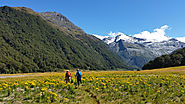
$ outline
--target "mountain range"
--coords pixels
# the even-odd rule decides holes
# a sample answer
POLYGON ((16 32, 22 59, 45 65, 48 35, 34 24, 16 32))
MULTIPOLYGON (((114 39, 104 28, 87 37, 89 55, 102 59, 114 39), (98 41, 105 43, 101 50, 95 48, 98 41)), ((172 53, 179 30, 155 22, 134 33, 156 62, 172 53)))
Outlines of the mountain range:
POLYGON ((127 61, 127 64, 134 65, 140 68, 142 68, 144 64, 145 64, 151 60, 152 60, 155 58, 165 54, 168 54, 178 49, 185 47, 185 43, 173 38, 168 38, 168 37, 164 40, 160 41, 156 40, 150 40, 142 38, 131 36, 126 35, 120 32, 118 33, 109 33, 114 37, 109 36, 109 37, 107 36, 103 38, 96 35, 94 36, 96 36, 109 45, 113 50, 127 61))
MULTIPOLYGON (((32 72, 36 72, 57 71, 65 69, 79 68, 83 69, 94 70, 121 69, 130 70, 138 69, 143 67, 143 65, 152 60, 160 56, 165 54, 169 54, 178 49, 185 47, 185 43, 173 38, 166 37, 160 29, 157 29, 154 31, 162 33, 165 39, 161 38, 154 39, 148 36, 149 39, 141 37, 140 38, 141 34, 135 34, 138 36, 129 36, 122 33, 112 33, 111 32, 112 36, 101 37, 96 35, 91 35, 86 33, 79 27, 73 24, 71 21, 61 14, 56 12, 45 12, 39 13, 35 12, 31 9, 24 7, 11 7, 5 6, 0 8, 0 69, 0 73, 9 73, 32 72)), ((168 26, 163 26, 161 29, 165 30, 168 26)), ((150 35, 155 36, 155 33, 150 35)), ((145 64, 144 70, 147 66, 145 64)))
POLYGON ((53 12, 38 13, 28 8, 24 7, 11 7, 5 6, 0 8, 0 73, 12 73, 33 72, 37 72, 56 71, 66 69, 79 68, 84 69, 95 70, 118 69, 118 68, 123 69, 130 69, 130 67, 124 63, 122 58, 117 55, 110 49, 108 45, 94 36, 86 34, 83 30, 76 26, 65 17, 59 13, 53 12))

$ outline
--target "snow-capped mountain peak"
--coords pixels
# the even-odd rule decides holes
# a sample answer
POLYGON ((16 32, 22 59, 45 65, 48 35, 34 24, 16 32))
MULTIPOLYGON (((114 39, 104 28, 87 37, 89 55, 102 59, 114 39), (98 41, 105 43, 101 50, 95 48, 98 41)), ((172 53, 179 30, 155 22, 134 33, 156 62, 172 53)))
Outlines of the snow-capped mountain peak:
POLYGON ((110 47, 118 53, 124 57, 122 58, 126 58, 129 62, 130 63, 139 67, 142 67, 144 64, 153 59, 156 57, 166 54, 168 54, 176 50, 177 49, 185 47, 185 43, 181 42, 174 38, 168 38, 159 40, 153 39, 149 40, 151 39, 136 38, 138 37, 129 36, 122 33, 116 34, 116 36, 114 32, 114 37, 108 37, 103 39, 104 42, 108 44, 109 44, 110 47))
POLYGON ((128 41, 132 41, 133 39, 133 37, 129 36, 128 36, 120 32, 118 32, 116 38, 115 42, 116 40, 116 42, 120 40, 120 39, 123 40, 128 41))
POLYGON ((165 31, 168 27, 169 26, 165 25, 160 28, 156 29, 155 28, 153 32, 145 31, 144 31, 138 34, 132 35, 134 36, 125 35, 125 34, 120 32, 116 33, 110 32, 107 36, 109 37, 103 37, 102 40, 103 41, 109 45, 112 49, 128 61, 129 64, 135 65, 141 68, 141 67, 149 61, 159 56, 166 54, 168 54, 180 48, 181 48, 185 47, 185 37, 177 38, 172 38, 165 35, 166 34, 165 31))
POLYGON ((97 35, 93 35, 100 39, 104 41, 105 43, 109 44, 115 42, 119 42, 117 41, 122 40, 128 42, 133 42, 131 43, 136 42, 139 40, 137 38, 130 36, 129 36, 125 34, 120 32, 116 33, 111 32, 107 35, 109 36, 100 37, 97 35))

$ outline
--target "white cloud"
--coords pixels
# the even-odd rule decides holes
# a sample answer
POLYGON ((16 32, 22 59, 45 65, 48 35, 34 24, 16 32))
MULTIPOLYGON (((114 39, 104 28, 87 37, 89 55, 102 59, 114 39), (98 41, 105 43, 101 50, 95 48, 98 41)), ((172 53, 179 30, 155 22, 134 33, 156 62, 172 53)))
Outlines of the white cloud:
MULTIPOLYGON (((110 43, 115 41, 115 39, 120 40, 118 39, 127 40, 132 40, 133 42, 132 37, 140 38, 145 39, 147 40, 145 41, 159 42, 171 39, 173 37, 169 37, 165 35, 167 34, 165 32, 168 28, 168 30, 172 29, 167 25, 165 25, 161 27, 153 30, 153 32, 145 31, 142 32, 138 34, 134 34, 133 36, 129 36, 125 34, 120 32, 115 33, 111 32, 107 34, 109 35, 105 36, 104 36, 93 34, 93 35, 102 40, 102 39, 110 37, 111 38, 109 38, 107 43, 110 43), (119 37, 118 38, 114 38, 117 36, 119 35, 119 37)), ((185 37, 176 37, 178 38, 174 38, 177 39, 178 41, 185 42, 185 37)))
POLYGON ((149 31, 144 31, 139 34, 135 34, 134 37, 145 39, 148 41, 151 41, 158 42, 170 39, 169 37, 165 36, 165 30, 168 29, 169 26, 166 25, 162 26, 162 27, 158 29, 158 28, 153 30, 155 31, 150 33, 149 31))
POLYGON ((109 36, 102 36, 94 34, 93 33, 94 36, 102 40, 103 39, 109 36))
POLYGON ((176 39, 182 42, 185 42, 185 37, 177 37, 176 39))

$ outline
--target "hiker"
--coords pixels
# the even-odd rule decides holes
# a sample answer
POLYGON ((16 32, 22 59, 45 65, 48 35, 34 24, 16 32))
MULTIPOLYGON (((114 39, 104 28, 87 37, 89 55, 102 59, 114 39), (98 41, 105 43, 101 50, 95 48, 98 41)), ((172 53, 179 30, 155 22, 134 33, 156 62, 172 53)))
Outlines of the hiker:
POLYGON ((68 83, 70 83, 71 79, 71 72, 70 74, 69 70, 67 70, 65 76, 66 83, 70 82, 68 83))
POLYGON ((79 89, 80 89, 81 80, 82 76, 82 74, 78 68, 75 76, 76 78, 77 76, 77 81, 79 89))

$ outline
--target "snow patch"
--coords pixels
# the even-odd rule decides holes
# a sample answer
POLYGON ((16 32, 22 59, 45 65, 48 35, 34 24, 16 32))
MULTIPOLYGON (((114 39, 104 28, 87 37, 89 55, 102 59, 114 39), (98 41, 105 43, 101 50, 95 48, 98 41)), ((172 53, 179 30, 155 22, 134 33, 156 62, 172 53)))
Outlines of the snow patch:
POLYGON ((119 39, 126 40, 131 40, 132 37, 128 36, 123 33, 119 32, 118 33, 114 33, 110 32, 109 35, 109 36, 116 37, 117 37, 116 40, 117 41, 121 40, 119 39))

